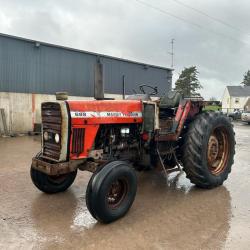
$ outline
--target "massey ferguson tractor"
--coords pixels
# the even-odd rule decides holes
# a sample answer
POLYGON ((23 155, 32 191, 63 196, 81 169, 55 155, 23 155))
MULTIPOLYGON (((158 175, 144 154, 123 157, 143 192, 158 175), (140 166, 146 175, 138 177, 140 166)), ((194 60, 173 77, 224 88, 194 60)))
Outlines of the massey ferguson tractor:
POLYGON ((141 94, 136 94, 129 96, 124 100, 94 100, 72 101, 68 100, 42 103, 41 107, 42 123, 42 150, 32 159, 31 172, 31 177, 34 184, 38 189, 46 193, 55 193, 62 192, 69 188, 75 180, 78 170, 92 172, 93 174, 89 181, 86 192, 86 204, 92 216, 102 223, 110 223, 125 215, 131 206, 135 198, 137 187, 137 180, 135 170, 151 170, 160 168, 167 173, 183 169, 188 179, 199 188, 210 189, 223 184, 231 171, 235 150, 235 141, 233 128, 228 118, 219 113, 203 111, 203 100, 199 98, 183 98, 180 93, 171 91, 160 98, 152 100, 152 95, 157 94, 157 88, 145 85, 140 85, 141 94))

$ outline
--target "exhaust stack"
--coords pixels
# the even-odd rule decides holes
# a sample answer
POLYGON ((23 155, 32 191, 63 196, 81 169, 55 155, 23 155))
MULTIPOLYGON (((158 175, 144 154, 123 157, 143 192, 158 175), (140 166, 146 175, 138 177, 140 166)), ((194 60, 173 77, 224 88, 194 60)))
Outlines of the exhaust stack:
POLYGON ((94 83, 94 98, 97 100, 101 100, 105 99, 104 96, 104 82, 103 69, 103 65, 100 61, 100 59, 99 58, 95 66, 94 83))

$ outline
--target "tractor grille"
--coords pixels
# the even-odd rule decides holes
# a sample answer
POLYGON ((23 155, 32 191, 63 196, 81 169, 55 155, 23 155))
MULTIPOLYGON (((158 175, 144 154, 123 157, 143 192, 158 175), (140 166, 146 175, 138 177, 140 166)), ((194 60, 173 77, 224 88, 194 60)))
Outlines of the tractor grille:
POLYGON ((73 129, 72 138, 72 148, 71 152, 72 154, 76 154, 77 156, 83 152, 84 146, 84 135, 85 129, 83 128, 75 128, 73 129))
POLYGON ((52 103, 48 102, 42 104, 42 109, 41 113, 42 117, 43 137, 43 157, 58 161, 60 157, 61 147, 61 128, 62 120, 61 109, 59 103, 52 103), (59 136, 59 141, 58 144, 55 140, 55 135, 58 134, 59 136), (45 133, 47 135, 48 135, 46 140, 45 135, 45 133))

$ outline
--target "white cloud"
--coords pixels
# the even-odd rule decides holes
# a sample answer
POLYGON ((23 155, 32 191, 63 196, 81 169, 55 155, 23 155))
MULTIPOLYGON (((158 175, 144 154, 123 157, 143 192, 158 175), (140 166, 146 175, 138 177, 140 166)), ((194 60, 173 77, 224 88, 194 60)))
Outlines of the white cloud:
POLYGON ((180 17, 204 27, 204 29, 196 27, 146 7, 133 0, 77 0, 73 1, 67 0, 56 1, 44 0, 25 0, 21 1, 17 0, 8 1, 0 0, 0 32, 21 36, 43 41, 116 56, 168 67, 171 63, 169 52, 171 38, 175 38, 175 76, 185 67, 196 65, 200 74, 200 80, 204 87, 202 92, 207 99, 212 96, 221 97, 226 84, 240 84, 244 73, 250 68, 250 30, 248 26, 250 19, 249 11, 250 7, 250 2, 242 0, 230 2, 226 0, 218 1, 212 0, 208 1, 182 0, 181 1, 205 12, 212 16, 217 17, 238 28, 242 31, 237 31, 213 21, 178 4, 171 0, 167 1, 159 0, 143 0, 180 17), (225 35, 217 35, 216 32, 225 35))
POLYGON ((223 93, 225 89, 226 85, 228 85, 228 84, 221 81, 217 79, 215 79, 201 78, 200 80, 203 86, 203 89, 201 89, 201 95, 207 100, 211 97, 215 97, 217 100, 221 100, 223 93))

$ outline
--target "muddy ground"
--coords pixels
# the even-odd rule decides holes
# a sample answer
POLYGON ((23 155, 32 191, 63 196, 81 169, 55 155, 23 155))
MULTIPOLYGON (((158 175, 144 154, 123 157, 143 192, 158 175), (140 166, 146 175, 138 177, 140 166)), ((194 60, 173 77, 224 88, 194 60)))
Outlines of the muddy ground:
POLYGON ((65 193, 53 195, 43 194, 34 187, 29 177, 29 168, 32 156, 40 149, 40 140, 38 136, 32 137, 0 138, 0 249, 136 249, 250 249, 250 125, 235 124, 235 129, 237 140, 235 162, 232 173, 224 185, 213 190, 201 190, 194 187, 185 177, 184 173, 180 175, 172 174, 169 179, 170 186, 166 186, 166 181, 161 173, 141 173, 137 176, 139 180, 137 197, 128 215, 113 224, 103 225, 95 221, 88 212, 85 203, 85 191, 90 174, 86 172, 79 172, 76 180, 72 187, 65 193))

